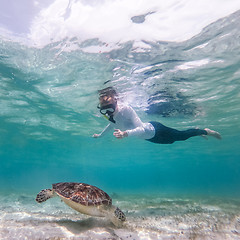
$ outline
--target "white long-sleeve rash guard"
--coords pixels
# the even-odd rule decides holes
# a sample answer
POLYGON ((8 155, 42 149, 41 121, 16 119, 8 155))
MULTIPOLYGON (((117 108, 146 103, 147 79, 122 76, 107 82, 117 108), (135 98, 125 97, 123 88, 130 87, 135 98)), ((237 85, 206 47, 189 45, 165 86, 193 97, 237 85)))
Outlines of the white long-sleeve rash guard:
POLYGON ((129 137, 135 136, 144 139, 149 139, 153 138, 155 134, 155 130, 152 124, 150 123, 143 123, 140 119, 136 113, 132 108, 133 107, 122 105, 118 105, 118 110, 116 110, 113 117, 116 122, 117 123, 110 122, 99 135, 99 137, 106 135, 109 132, 114 130, 115 129, 119 129, 122 131, 126 131, 129 137))

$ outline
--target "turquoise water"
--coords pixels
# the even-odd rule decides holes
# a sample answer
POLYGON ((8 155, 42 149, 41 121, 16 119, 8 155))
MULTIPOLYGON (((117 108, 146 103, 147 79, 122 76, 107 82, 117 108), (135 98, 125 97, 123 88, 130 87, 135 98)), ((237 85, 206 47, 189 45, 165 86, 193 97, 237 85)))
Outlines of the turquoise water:
POLYGON ((0 192, 2 223, 1 228, 12 240, 21 232, 22 236, 31 229, 29 239, 46 239, 52 237, 79 239, 93 237, 89 231, 98 232, 100 238, 101 229, 105 229, 105 236, 118 236, 144 239, 148 237, 155 239, 177 237, 187 239, 205 235, 227 239, 239 238, 239 224, 240 150, 239 146, 240 128, 239 122, 240 108, 240 66, 239 25, 240 11, 205 27, 201 33, 186 41, 180 42, 145 42, 147 48, 137 49, 132 42, 120 44, 118 48, 105 52, 100 51, 93 53, 87 52, 85 48, 99 48, 105 44, 95 39, 85 41, 72 51, 64 51, 67 47, 77 45, 78 39, 71 38, 49 44, 42 48, 32 47, 4 38, 0 38, 0 192), (144 121, 157 120, 168 126, 180 129, 186 129, 190 127, 209 128, 219 131, 223 137, 221 141, 211 138, 207 140, 197 137, 170 145, 159 145, 138 139, 128 139, 116 140, 111 134, 105 138, 93 139, 92 135, 101 131, 107 123, 97 110, 98 99, 97 90, 108 86, 114 86, 119 93, 121 100, 130 104, 144 121), (33 201, 35 196, 42 188, 49 188, 52 183, 63 181, 83 182, 97 186, 111 195, 114 203, 118 203, 129 219, 130 226, 127 231, 114 229, 106 232, 109 227, 107 223, 87 218, 70 210, 57 199, 40 206, 33 201), (38 230, 33 226, 41 224, 42 229, 38 230), (67 232, 58 231, 62 226, 67 232), (26 231, 19 229, 24 225, 26 231))

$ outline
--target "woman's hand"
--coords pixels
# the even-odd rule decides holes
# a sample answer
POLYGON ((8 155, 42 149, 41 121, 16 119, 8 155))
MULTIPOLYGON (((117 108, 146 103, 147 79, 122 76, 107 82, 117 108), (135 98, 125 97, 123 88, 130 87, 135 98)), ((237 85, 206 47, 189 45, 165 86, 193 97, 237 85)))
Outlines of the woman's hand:
POLYGON ((126 131, 122 131, 118 129, 115 129, 113 134, 116 138, 121 139, 128 136, 127 132, 126 131))
POLYGON ((93 138, 97 138, 101 135, 99 134, 93 134, 92 138, 93 136, 93 138))

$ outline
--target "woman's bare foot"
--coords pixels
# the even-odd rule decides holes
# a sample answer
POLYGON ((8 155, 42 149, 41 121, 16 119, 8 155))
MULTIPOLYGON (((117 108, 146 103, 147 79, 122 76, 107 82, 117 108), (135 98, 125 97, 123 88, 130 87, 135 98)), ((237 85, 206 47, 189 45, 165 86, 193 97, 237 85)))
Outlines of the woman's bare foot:
POLYGON ((220 140, 221 139, 222 139, 221 135, 219 135, 221 134, 216 131, 212 130, 211 130, 207 128, 203 129, 206 131, 208 136, 212 136, 220 140))

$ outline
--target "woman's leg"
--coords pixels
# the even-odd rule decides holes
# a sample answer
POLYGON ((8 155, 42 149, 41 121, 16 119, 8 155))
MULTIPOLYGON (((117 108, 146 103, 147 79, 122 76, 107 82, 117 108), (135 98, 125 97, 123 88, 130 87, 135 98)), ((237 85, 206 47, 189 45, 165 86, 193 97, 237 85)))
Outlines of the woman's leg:
POLYGON ((205 130, 199 129, 190 129, 182 131, 176 130, 177 129, 172 129, 171 134, 172 134, 172 138, 176 141, 182 141, 186 140, 191 137, 205 135, 207 135, 207 132, 205 130))
POLYGON ((198 129, 190 129, 182 131, 177 130, 172 128, 167 127, 162 124, 158 122, 149 122, 154 126, 155 130, 155 136, 151 139, 149 139, 147 140, 155 143, 166 144, 170 144, 176 141, 182 141, 186 140, 191 137, 203 135, 207 135, 207 131, 206 130, 198 129))

